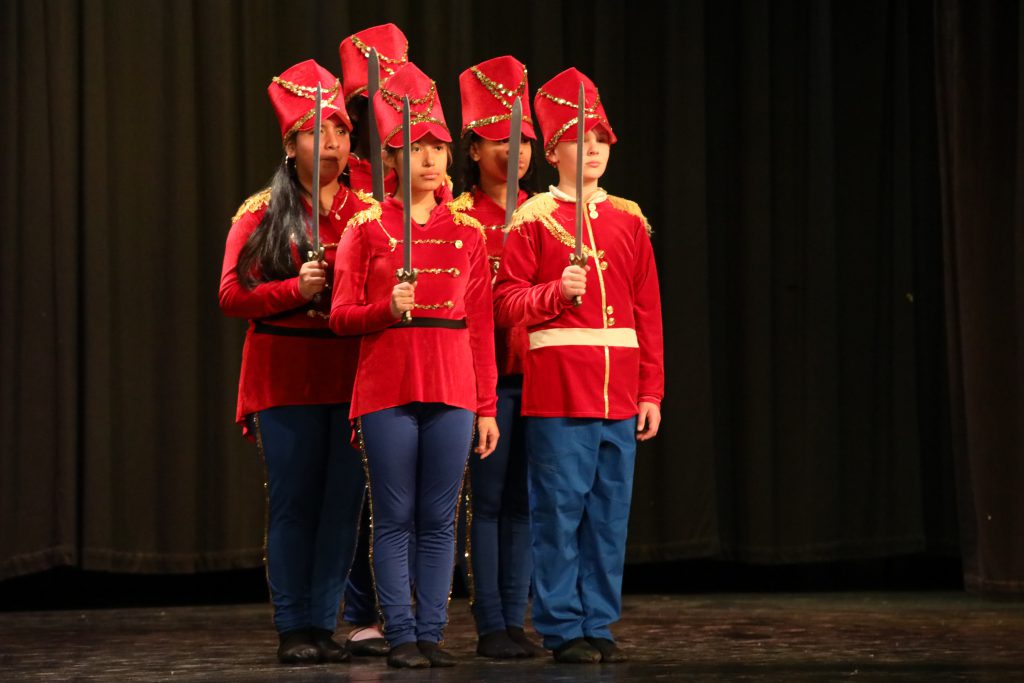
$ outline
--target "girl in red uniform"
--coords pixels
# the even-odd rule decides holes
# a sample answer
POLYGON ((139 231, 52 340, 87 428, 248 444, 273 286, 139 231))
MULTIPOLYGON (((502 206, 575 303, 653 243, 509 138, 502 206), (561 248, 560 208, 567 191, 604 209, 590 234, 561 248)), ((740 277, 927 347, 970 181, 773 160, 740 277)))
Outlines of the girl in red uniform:
POLYGON ((348 158, 350 121, 340 104, 338 79, 312 60, 295 65, 273 80, 267 90, 281 127, 285 156, 269 187, 247 199, 234 218, 227 238, 220 288, 220 307, 226 315, 250 319, 243 350, 237 416, 245 434, 255 439, 266 462, 269 513, 266 554, 267 575, 280 642, 278 657, 282 663, 346 662, 348 654, 332 637, 345 581, 354 552, 365 481, 358 454, 349 446, 348 410, 358 351, 358 339, 337 338, 327 326, 329 296, 324 291, 332 272, 336 244, 350 216, 375 204, 370 197, 355 194, 337 181, 348 158), (318 82, 323 88, 320 176, 321 188, 312 188, 314 100, 318 82), (311 211, 319 211, 323 258, 311 254, 311 211))
MULTIPOLYGON (((512 658, 542 655, 545 650, 528 639, 523 629, 532 569, 526 465, 520 412, 522 391, 522 366, 527 344, 525 327, 496 329, 495 341, 498 373, 498 426, 502 437, 495 452, 486 459, 471 455, 467 519, 468 534, 464 564, 478 636, 477 654, 490 658, 512 658)), ((536 139, 529 108, 529 94, 526 67, 509 55, 481 62, 460 74, 463 146, 466 151, 466 191, 451 204, 456 211, 477 220, 485 229, 488 257, 494 273, 498 270, 505 239, 505 214, 511 109, 516 98, 521 99, 523 111, 517 182, 521 186, 533 169, 532 141, 536 139)), ((517 206, 527 200, 529 193, 520 187, 516 201, 517 206)))
POLYGON ((446 178, 450 138, 434 83, 413 64, 405 64, 383 85, 373 104, 387 164, 399 171, 399 186, 407 182, 411 188, 412 254, 417 283, 396 283, 396 271, 403 267, 403 206, 394 197, 352 219, 339 246, 330 324, 335 333, 363 335, 350 415, 359 422, 367 467, 372 516, 372 562, 385 633, 391 647, 387 662, 394 667, 452 666, 455 658, 438 647, 446 624, 455 548, 454 525, 457 502, 475 422, 479 437, 475 452, 486 458, 497 442, 494 350, 489 271, 484 238, 476 221, 459 219, 446 204, 438 204, 436 192, 446 178), (408 94, 412 108, 410 178, 401 173, 402 97, 408 94), (410 587, 410 562, 415 579, 415 609, 410 587), (411 322, 399 322, 406 311, 412 314, 411 322))

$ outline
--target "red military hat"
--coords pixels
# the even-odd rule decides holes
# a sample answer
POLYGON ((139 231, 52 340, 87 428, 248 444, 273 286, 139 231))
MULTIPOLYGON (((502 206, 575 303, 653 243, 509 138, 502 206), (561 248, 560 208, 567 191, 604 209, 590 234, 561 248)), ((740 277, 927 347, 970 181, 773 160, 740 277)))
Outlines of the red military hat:
POLYGON ((451 142, 452 138, 446 124, 435 83, 414 64, 410 62, 396 70, 394 75, 382 84, 373 101, 375 119, 382 145, 394 147, 402 147, 402 120, 403 96, 409 95, 410 105, 411 140, 415 141, 430 133, 442 141, 451 142))
POLYGON ((512 56, 501 56, 483 62, 464 71, 459 78, 462 107, 462 136, 471 130, 487 140, 506 140, 510 134, 511 111, 516 97, 522 100, 522 134, 532 140, 536 139, 529 106, 529 91, 526 67, 512 56))
POLYGON ((339 91, 339 81, 336 77, 313 60, 307 60, 289 68, 279 76, 274 77, 268 88, 268 94, 275 111, 284 138, 298 131, 312 130, 315 113, 315 93, 319 82, 323 92, 321 107, 321 115, 324 120, 333 117, 339 119, 343 126, 351 132, 352 124, 345 109, 335 104, 339 91))
POLYGON ((550 152, 559 141, 575 141, 577 137, 577 117, 579 84, 584 84, 585 132, 599 126, 607 132, 610 143, 615 143, 617 139, 606 116, 597 87, 587 76, 574 68, 569 68, 556 76, 540 87, 534 99, 534 106, 545 140, 545 153, 550 152))
POLYGON ((345 38, 339 45, 339 53, 342 73, 344 102, 348 103, 351 98, 357 95, 367 96, 368 60, 371 47, 377 50, 380 69, 380 82, 382 83, 395 73, 397 69, 408 62, 408 42, 402 31, 393 24, 389 23, 383 25, 371 27, 345 38))

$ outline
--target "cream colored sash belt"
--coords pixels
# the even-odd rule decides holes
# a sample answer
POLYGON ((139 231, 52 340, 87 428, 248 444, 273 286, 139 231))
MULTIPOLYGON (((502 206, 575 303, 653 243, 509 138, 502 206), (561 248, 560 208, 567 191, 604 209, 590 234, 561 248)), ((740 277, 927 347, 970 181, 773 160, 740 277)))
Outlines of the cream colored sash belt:
POLYGON ((604 329, 582 328, 553 328, 529 333, 530 350, 553 346, 582 346, 639 348, 636 330, 627 328, 608 328, 604 329))

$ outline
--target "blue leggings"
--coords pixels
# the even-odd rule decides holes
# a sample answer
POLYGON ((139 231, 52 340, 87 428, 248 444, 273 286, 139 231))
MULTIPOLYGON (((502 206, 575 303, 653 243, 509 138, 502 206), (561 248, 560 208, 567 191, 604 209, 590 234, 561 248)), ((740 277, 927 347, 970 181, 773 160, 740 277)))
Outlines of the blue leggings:
POLYGON ((350 445, 350 427, 347 419, 348 404, 327 405, 283 406, 259 411, 252 419, 267 469, 269 503, 266 556, 268 584, 274 608, 274 622, 279 633, 313 627, 334 631, 339 607, 356 545, 356 537, 366 480, 359 455, 350 445))
POLYGON ((504 630, 508 627, 523 627, 533 565, 530 545, 529 508, 526 459, 523 438, 523 420, 519 415, 522 396, 522 377, 503 377, 498 385, 497 421, 501 435, 496 450, 482 461, 478 454, 472 454, 469 460, 471 503, 470 546, 470 567, 463 561, 463 570, 471 569, 472 608, 478 635, 504 630))
POLYGON ((384 633, 392 647, 415 641, 441 642, 447 621, 447 605, 450 594, 455 550, 454 525, 457 502, 472 438, 474 416, 470 411, 436 403, 411 403, 363 415, 360 419, 368 468, 372 520, 372 564, 380 608, 384 619, 384 633), (410 586, 410 574, 415 576, 415 611, 410 586))

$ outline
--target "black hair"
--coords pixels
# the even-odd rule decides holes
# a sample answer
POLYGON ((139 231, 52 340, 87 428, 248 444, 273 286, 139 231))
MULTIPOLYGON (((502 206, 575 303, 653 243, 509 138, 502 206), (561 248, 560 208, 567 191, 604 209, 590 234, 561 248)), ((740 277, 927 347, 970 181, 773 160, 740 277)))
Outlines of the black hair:
MULTIPOLYGON (((465 191, 471 191, 480 185, 480 171, 478 163, 471 156, 470 149, 473 143, 479 143, 484 139, 471 129, 462 137, 460 145, 463 151, 463 163, 462 186, 465 191)), ((535 193, 534 180, 536 165, 536 154, 531 154, 531 160, 523 177, 518 180, 519 188, 530 194, 535 193)), ((532 141, 527 138, 526 143, 532 145, 532 141)))
POLYGON ((269 184, 270 202, 264 215, 240 252, 236 269, 239 281, 252 290, 258 283, 290 278, 298 274, 292 250, 292 242, 296 244, 299 254, 304 254, 312 248, 311 240, 307 234, 306 213, 302 200, 304 192, 297 175, 294 157, 286 157, 276 170, 269 184))

